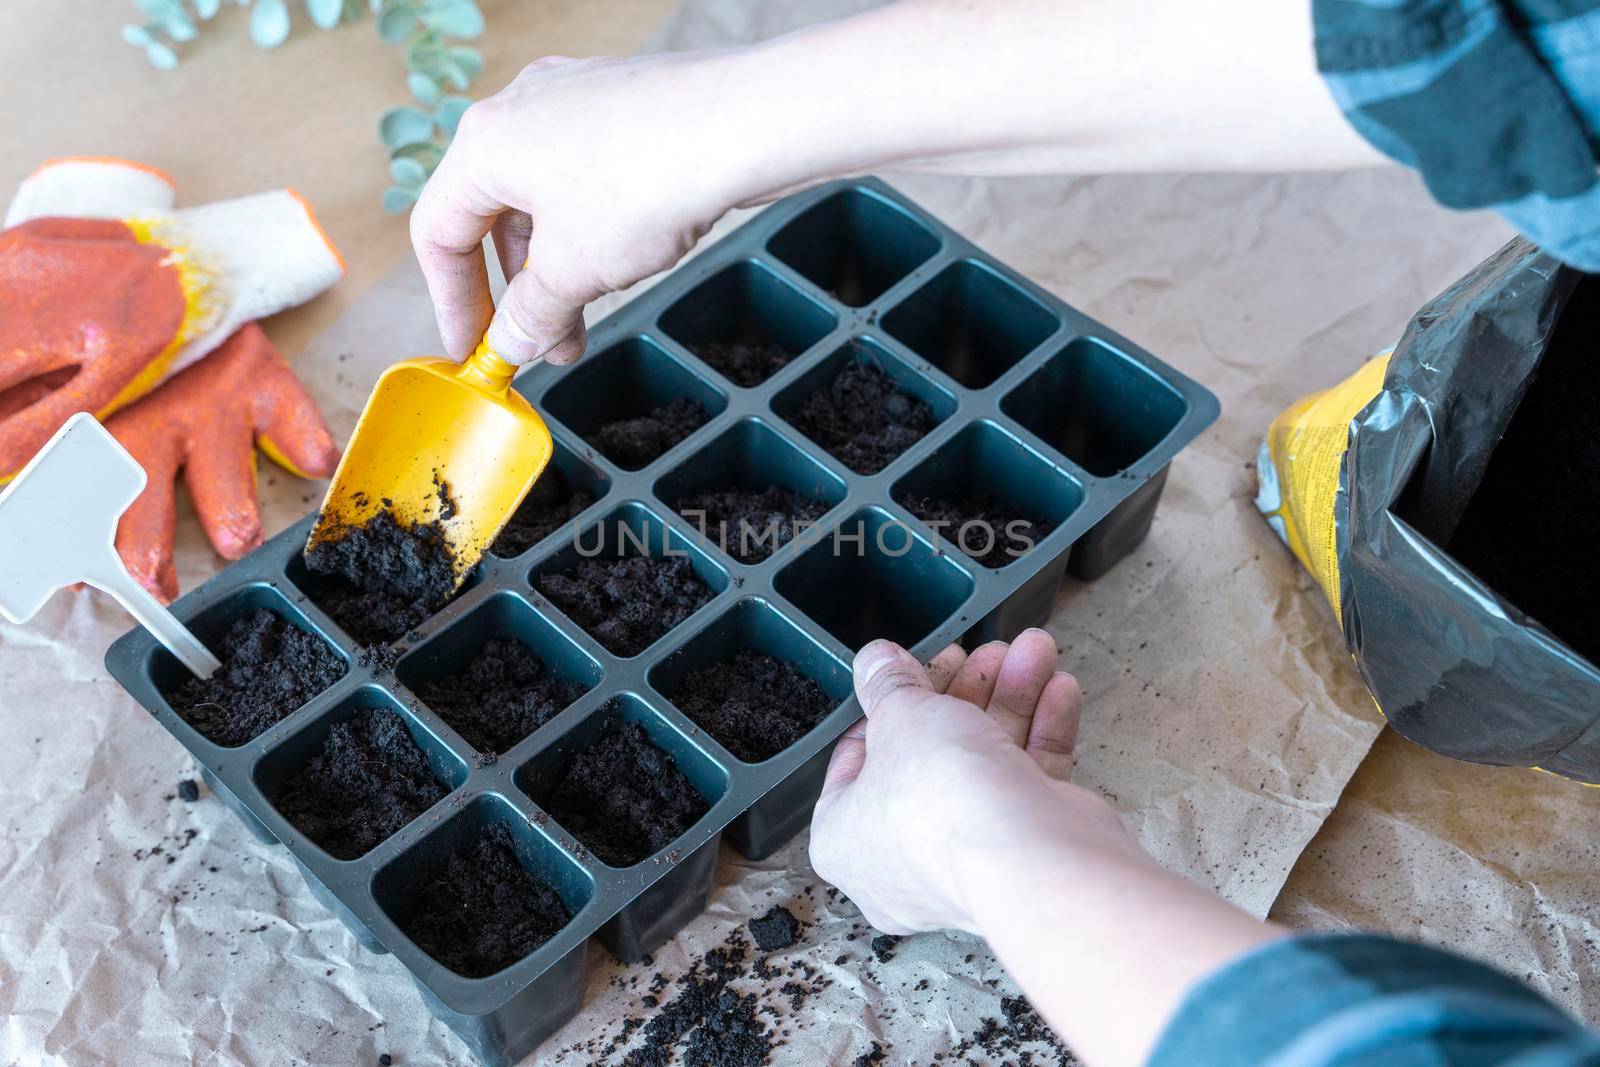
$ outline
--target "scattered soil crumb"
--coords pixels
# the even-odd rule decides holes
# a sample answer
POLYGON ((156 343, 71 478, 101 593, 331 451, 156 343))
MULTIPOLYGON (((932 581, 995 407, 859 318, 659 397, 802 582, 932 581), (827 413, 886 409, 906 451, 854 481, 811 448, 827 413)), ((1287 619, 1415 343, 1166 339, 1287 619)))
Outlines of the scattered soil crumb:
POLYGON ((261 609, 233 623, 215 651, 222 667, 209 679, 188 677, 166 697, 177 713, 211 741, 225 747, 237 747, 253 739, 332 684, 346 673, 346 663, 320 638, 302 630, 268 609, 261 609))
POLYGON ((321 749, 289 781, 273 803, 288 821, 336 858, 353 859, 365 854, 445 796, 448 789, 436 779, 423 752, 416 744, 400 716, 388 708, 378 708, 333 725, 321 749))
POLYGON ((176 797, 188 804, 199 800, 199 785, 194 779, 183 779, 178 782, 176 788, 176 797))
POLYGON ((442 870, 430 871, 413 886, 417 910, 401 925, 408 936, 437 961, 467 978, 491 976, 532 952, 563 928, 572 916, 553 887, 524 868, 516 858, 507 827, 495 823, 469 848, 450 855, 442 870))
POLYGON ((902 938, 896 935, 880 934, 872 939, 870 946, 878 962, 885 963, 893 958, 895 950, 902 938))
POLYGON ((644 728, 635 722, 614 722, 596 742, 577 755, 541 806, 604 862, 613 867, 629 867, 662 850, 689 829, 710 808, 669 755, 652 744, 644 728))
POLYGON ((764 915, 749 921, 748 928, 758 948, 765 952, 772 952, 790 947, 796 942, 801 926, 799 921, 786 907, 774 906, 764 915))
POLYGON ((415 688, 424 703, 483 755, 492 758, 517 744, 581 696, 586 687, 554 676, 532 650, 513 638, 492 638, 461 673, 422 682, 415 688))
POLYGON ((714 664, 687 674, 672 700, 686 715, 742 761, 756 763, 777 755, 815 727, 837 704, 819 685, 793 664, 751 649, 742 649, 730 661, 714 664))
POLYGON ((687 558, 681 555, 664 558, 635 555, 610 559, 583 559, 567 571, 542 575, 536 581, 537 589, 607 648, 620 656, 635 656, 712 599, 712 592, 695 574, 687 558))

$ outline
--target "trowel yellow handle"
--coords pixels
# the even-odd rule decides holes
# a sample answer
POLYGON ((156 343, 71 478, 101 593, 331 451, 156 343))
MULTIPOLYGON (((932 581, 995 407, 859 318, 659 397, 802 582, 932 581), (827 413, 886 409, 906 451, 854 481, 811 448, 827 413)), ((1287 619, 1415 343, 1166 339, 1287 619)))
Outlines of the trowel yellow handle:
POLYGON ((481 340, 472 354, 460 364, 457 377, 483 392, 495 395, 504 395, 508 390, 517 367, 499 356, 490 346, 486 338, 481 340))

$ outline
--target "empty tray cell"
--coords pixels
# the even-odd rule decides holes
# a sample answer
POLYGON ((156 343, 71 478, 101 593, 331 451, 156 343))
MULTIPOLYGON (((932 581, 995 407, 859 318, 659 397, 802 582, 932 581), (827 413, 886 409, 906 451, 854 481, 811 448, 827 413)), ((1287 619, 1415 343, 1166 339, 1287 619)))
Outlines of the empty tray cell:
POLYGON ((496 556, 507 558, 522 554, 606 495, 611 481, 596 468, 581 458, 559 439, 554 439, 551 460, 517 510, 497 537, 489 550, 496 556))
POLYGON ((666 453, 725 408, 726 397, 649 339, 638 335, 582 361, 565 373, 546 395, 544 408, 614 463, 626 470, 638 470, 666 453))
POLYGON ((851 189, 833 195, 809 209, 778 231, 766 246, 771 253, 837 299, 852 307, 870 303, 935 254, 941 244, 936 236, 907 213, 869 190, 851 189))
POLYGON ((956 410, 956 399, 871 339, 856 337, 774 396, 772 406, 775 412, 857 474, 876 474, 956 410))
POLYGON ((869 506, 841 521, 808 533, 805 553, 776 574, 775 589, 830 632, 848 649, 855 650, 875 638, 886 637, 908 648, 933 631, 956 611, 974 589, 973 579, 948 555, 940 552, 919 533, 881 509, 869 506))
POLYGON ((173 711, 214 745, 237 748, 255 738, 326 690, 347 673, 350 663, 278 590, 264 583, 249 586, 185 622, 222 663, 220 669, 209 679, 194 678, 166 649, 154 649, 147 664, 152 680, 173 711))
POLYGON ((385 691, 370 686, 361 688, 268 753, 256 766, 253 780, 279 813, 298 831, 336 859, 348 860, 363 856, 465 782, 469 771, 464 762, 385 691))
POLYGON ((838 320, 826 308, 800 293, 758 261, 749 260, 729 266, 700 284, 670 307, 658 320, 663 331, 725 377, 739 386, 752 387, 760 384, 832 330, 838 320))
POLYGON ((707 555, 638 502, 627 502, 584 531, 536 567, 530 578, 536 590, 616 656, 635 656, 712 600, 728 583, 728 574, 707 555))
POLYGON ((991 421, 969 424, 895 484, 892 495, 896 501, 930 526, 942 542, 949 543, 980 564, 997 570, 1021 558, 1079 507, 1084 491, 1075 479, 991 421))
POLYGON ((1160 444, 1185 416, 1186 402, 1175 389, 1146 368, 1098 339, 1082 337, 1073 341, 1003 398, 1002 410, 1092 475, 1109 476, 1127 469, 1160 444))
POLYGON ((652 669, 649 681, 685 715, 743 763, 759 763, 778 755, 821 723, 851 692, 850 669, 766 601, 747 597, 652 669))
POLYGON ((976 389, 988 386, 1055 332, 1059 324, 1057 317, 1015 285, 985 265, 968 259, 951 265, 882 317, 883 328, 963 385, 976 389))
POLYGON ((705 816, 727 788, 727 773, 706 753, 632 692, 618 695, 553 744, 543 749, 517 773, 516 784, 599 860, 612 868, 628 868, 667 850, 705 816))
POLYGON ((465 978, 483 978, 500 972, 532 954, 557 935, 593 896, 593 880, 577 863, 498 794, 482 794, 381 869, 373 878, 372 891, 379 906, 409 940, 434 960, 465 978))
POLYGON ((480 754, 498 754, 508 751, 599 683, 603 672, 593 658, 521 597, 505 591, 489 599, 401 660, 395 672, 401 682, 480 754))
POLYGON ((725 553, 748 565, 762 562, 846 496, 846 486, 841 479, 760 420, 751 417, 738 422, 655 484, 656 494, 725 553))

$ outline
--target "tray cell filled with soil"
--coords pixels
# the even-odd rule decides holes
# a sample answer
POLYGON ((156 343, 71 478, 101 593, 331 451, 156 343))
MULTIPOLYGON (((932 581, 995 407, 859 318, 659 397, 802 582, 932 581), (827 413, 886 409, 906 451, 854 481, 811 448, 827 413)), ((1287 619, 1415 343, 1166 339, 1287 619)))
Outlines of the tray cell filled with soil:
POLYGON ((400 660, 395 675, 435 714, 485 759, 510 751, 600 683, 603 671, 597 662, 554 624, 519 595, 507 591, 491 597, 400 660))
POLYGON ((588 873, 503 798, 491 794, 479 796, 377 872, 372 892, 381 910, 418 949, 459 976, 474 979, 495 975, 522 961, 556 938, 593 895, 593 882, 588 873))
POLYGON ((337 860, 350 860, 365 855, 425 812, 468 778, 468 766, 391 696, 374 687, 365 687, 270 751, 256 766, 254 780, 288 824, 337 860))
POLYGON ((846 649, 854 651, 875 638, 885 637, 909 648, 947 621, 974 590, 974 580, 949 554, 940 551, 917 531, 879 507, 867 507, 829 526, 829 533, 776 573, 774 589, 830 632, 846 649))
POLYGON ((561 382, 546 395, 543 407, 603 456, 624 470, 637 470, 649 465, 687 439, 726 407, 727 397, 647 337, 634 337, 584 359, 564 374, 561 382))
POLYGON ((651 685, 735 758, 749 764, 762 763, 788 749, 835 711, 851 692, 850 668, 767 602, 747 597, 655 666, 650 673, 651 685))
POLYGON ((644 864, 669 867, 669 873, 598 931, 602 941, 623 962, 633 962, 663 943, 703 910, 713 882, 717 835, 686 849, 681 842, 727 791, 728 773, 690 736, 688 725, 675 723, 634 693, 619 694, 552 745, 541 750, 516 775, 515 784, 575 840, 580 852, 613 869, 625 869, 644 864))
POLYGON ((154 683, 174 712, 214 745, 231 748, 246 744, 315 699, 347 674, 350 662, 318 630, 275 589, 257 583, 213 606, 186 623, 221 662, 221 668, 208 679, 197 679, 163 648, 152 653, 150 668, 154 683))
POLYGON ((439 519, 413 523, 400 520, 390 511, 380 510, 363 525, 336 533, 289 562, 288 578, 360 646, 377 647, 399 640, 442 611, 450 601, 482 578, 476 569, 457 590, 454 582, 453 547, 439 519))
POLYGON ((655 493, 705 537, 738 562, 752 566, 763 562, 810 525, 814 525, 847 494, 845 482, 761 420, 745 418, 658 481, 655 493))
POLYGON ((776 394, 771 404, 778 415, 852 471, 862 475, 877 474, 908 450, 957 409, 955 398, 880 345, 866 338, 856 337, 776 394))
POLYGON ((1056 353, 1001 400, 1002 411, 1093 476, 1108 477, 1129 469, 1160 445, 1188 414, 1188 404, 1179 392, 1146 367, 1105 342, 1094 338, 1078 338, 1056 353))
POLYGON ((1081 503, 1084 493, 1080 482, 991 421, 978 421, 967 426, 894 484, 892 498, 929 526, 942 544, 954 547, 976 562, 993 570, 1005 567, 1024 557, 1037 543, 1056 529, 1081 503))
POLYGON ((553 442, 552 459, 490 548, 490 553, 501 558, 514 557, 530 549, 568 523, 605 496, 611 481, 596 468, 582 459, 557 437, 553 442))
POLYGON ((738 387, 753 387, 761 384, 832 330, 837 322, 836 316, 777 276, 771 269, 753 260, 731 265, 693 289, 664 313, 659 324, 666 334, 738 387))
POLYGON ((632 502, 623 505, 536 566, 530 578, 535 590, 615 656, 636 657, 707 604, 729 584, 728 575, 711 557, 641 504, 632 502))
POLYGON ((991 384, 1051 336, 1061 326, 1058 318, 1016 284, 1007 280, 992 269, 971 259, 950 265, 883 316, 881 325, 894 337, 967 388, 980 389, 991 384))
POLYGON ((848 307, 860 307, 871 303, 935 254, 941 245, 937 236, 901 208, 868 190, 853 189, 833 194, 789 222, 770 239, 766 247, 776 257, 848 307))

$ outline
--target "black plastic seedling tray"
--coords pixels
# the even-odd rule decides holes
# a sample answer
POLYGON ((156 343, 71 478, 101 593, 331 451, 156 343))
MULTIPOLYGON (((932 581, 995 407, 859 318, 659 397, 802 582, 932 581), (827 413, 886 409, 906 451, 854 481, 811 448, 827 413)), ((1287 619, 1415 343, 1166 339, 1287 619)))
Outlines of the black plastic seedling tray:
POLYGON ((316 588, 299 555, 314 517, 308 516, 180 600, 173 610, 213 646, 234 620, 263 606, 337 649, 349 670, 331 687, 242 747, 218 747, 185 721, 162 696, 182 680, 181 667, 141 628, 122 636, 106 654, 109 672, 191 752, 209 785, 265 841, 285 844, 312 890, 373 951, 390 951, 410 970, 429 1007, 489 1065, 519 1060, 578 1010, 587 955, 592 937, 631 962, 670 938, 705 907, 720 837, 751 858, 771 854, 808 822, 834 740, 860 713, 849 686, 851 650, 875 636, 893 637, 925 659, 951 640, 1005 637, 1045 620, 1066 572, 1092 580, 1133 549, 1148 532, 1172 457, 1216 418, 1219 404, 1205 389, 1002 266, 877 180, 825 185, 777 204, 596 326, 588 356, 571 370, 539 366, 518 377, 517 386, 546 416, 556 441, 554 468, 596 502, 526 551, 509 559, 490 554, 454 601, 380 657, 361 647, 315 604, 316 588), (376 707, 397 712, 449 795, 360 858, 340 861, 318 847, 276 811, 272 798, 321 746, 333 724, 376 707), (488 978, 465 978, 430 957, 401 931, 430 872, 496 822, 507 827, 520 863, 556 889, 574 916, 560 934, 488 978), (627 869, 608 868, 539 807, 552 775, 616 718, 638 722, 709 803, 709 812, 671 846, 627 869), (684 553, 714 597, 640 655, 616 656, 537 592, 535 582, 603 542, 606 552, 684 553), (754 648, 798 665, 839 705, 797 743, 761 764, 741 762, 673 705, 686 673, 754 648), (524 642, 554 674, 588 688, 581 698, 491 763, 417 696, 418 685, 456 672, 496 635, 524 642), (932 410, 937 425, 883 469, 866 477, 844 465, 788 422, 805 398, 853 359, 867 359, 932 410), (777 484, 830 506, 815 528, 754 565, 740 563, 673 510, 677 500, 703 489, 777 484), (1026 554, 998 570, 977 564, 905 509, 909 496, 979 491, 1056 526, 1026 554), (691 396, 711 418, 695 432, 641 469, 624 469, 584 442, 598 423, 691 396), (740 388, 694 355, 706 343, 743 333, 763 336, 793 358, 759 385, 740 388))

